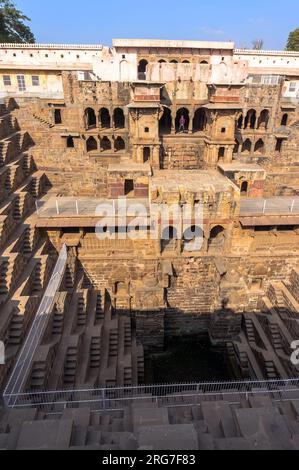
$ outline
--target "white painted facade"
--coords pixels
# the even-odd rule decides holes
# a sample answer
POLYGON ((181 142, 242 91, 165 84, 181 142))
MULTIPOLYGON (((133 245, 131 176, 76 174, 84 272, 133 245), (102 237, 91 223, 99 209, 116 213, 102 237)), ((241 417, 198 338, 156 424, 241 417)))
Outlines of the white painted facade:
MULTIPOLYGON (((151 54, 165 57, 166 63, 149 62, 147 68, 146 79, 150 81, 168 82, 178 80, 191 80, 217 84, 242 83, 252 80, 252 75, 286 75, 292 77, 299 77, 299 53, 295 52, 275 51, 259 51, 239 49, 234 49, 234 42, 178 41, 124 39, 114 39, 112 48, 100 45, 10 44, 0 44, 0 99, 9 96, 21 96, 60 97, 63 93, 60 71, 78 71, 78 80, 127 81, 138 81, 138 62, 144 53, 147 58, 151 54), (20 88, 17 77, 24 74, 26 85, 26 90, 20 88), (177 52, 181 63, 170 63, 167 54, 173 58, 177 52), (32 86, 32 76, 40 76, 39 86, 32 86), (192 63, 182 63, 182 57, 188 57, 192 57, 192 63), (11 75, 11 85, 7 79, 3 79, 7 75, 11 75), (201 64, 202 60, 207 60, 208 64, 201 64)), ((286 81, 284 89, 285 97, 298 98, 299 87, 298 81, 290 78, 295 86, 286 81)))

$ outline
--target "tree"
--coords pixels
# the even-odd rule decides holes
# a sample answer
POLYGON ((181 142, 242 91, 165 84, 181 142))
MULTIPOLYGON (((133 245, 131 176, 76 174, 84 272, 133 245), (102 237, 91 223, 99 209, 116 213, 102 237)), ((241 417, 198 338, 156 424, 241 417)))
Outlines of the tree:
POLYGON ((12 0, 0 0, 0 42, 15 43, 35 43, 35 38, 29 27, 24 23, 31 20, 26 16, 19 10, 17 8, 15 4, 12 0))
POLYGON ((299 51, 299 28, 297 28, 289 34, 288 43, 287 41, 286 50, 289 51, 299 51))
POLYGON ((256 50, 261 50, 263 47, 264 42, 263 39, 255 39, 252 43, 253 49, 256 50))

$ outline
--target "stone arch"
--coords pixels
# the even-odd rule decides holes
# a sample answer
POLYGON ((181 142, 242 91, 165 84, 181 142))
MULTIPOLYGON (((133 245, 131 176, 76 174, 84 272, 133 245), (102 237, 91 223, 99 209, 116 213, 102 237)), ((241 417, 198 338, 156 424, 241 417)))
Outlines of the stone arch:
POLYGON ((189 251, 197 251, 201 249, 203 240, 204 238, 204 233, 202 228, 198 226, 194 225, 189 227, 184 231, 183 238, 183 246, 184 250, 189 251))
POLYGON ((164 227, 164 228, 161 236, 162 240, 177 240, 178 238, 178 232, 176 228, 172 226, 171 226, 164 227))
POLYGON ((120 63, 120 81, 128 81, 129 79, 129 65, 127 61, 126 60, 122 60, 120 63))
POLYGON ((177 245, 176 245, 178 238, 178 233, 176 228, 172 226, 168 226, 163 229, 161 236, 161 245, 162 251, 168 250, 169 251, 173 251, 175 250, 177 245))
POLYGON ((146 80, 147 74, 148 61, 144 59, 141 59, 138 64, 138 79, 141 80, 146 80))
POLYGON ((243 153, 247 152, 245 153, 250 153, 252 149, 252 143, 250 139, 246 139, 243 144, 242 147, 242 151, 243 153))
POLYGON ((263 128, 263 129, 267 129, 269 120, 269 110, 265 109, 260 113, 260 114, 258 122, 258 129, 263 128))
POLYGON ((125 118, 123 109, 119 108, 116 108, 114 111, 113 116, 114 124, 115 128, 124 128, 125 126, 125 118))
POLYGON ((264 153, 264 141, 261 139, 260 139, 255 143, 254 152, 259 153, 264 153))
POLYGON ((193 132, 202 131, 203 131, 206 129, 207 119, 206 110, 203 108, 199 108, 195 111, 193 121, 193 132))
POLYGON ((91 128, 96 127, 97 120, 96 118, 96 114, 94 110, 95 109, 89 108, 88 107, 85 111, 85 118, 86 126, 87 128, 91 128))
POLYGON ((115 281, 114 289, 115 295, 127 295, 128 293, 128 284, 124 281, 117 281, 116 283, 115 281))
POLYGON ((102 151, 107 151, 111 150, 112 146, 110 139, 106 136, 104 136, 101 140, 100 147, 102 151))
POLYGON ((247 129, 248 127, 252 129, 255 129, 257 117, 256 114, 256 110, 252 109, 250 109, 247 113, 244 124, 244 129, 247 129))
POLYGON ((123 138, 119 136, 118 136, 115 141, 114 146, 116 152, 125 150, 125 142, 123 138))
POLYGON ((159 130, 160 134, 169 134, 171 133, 172 125, 172 114, 170 108, 164 107, 164 111, 162 116, 159 122, 159 130))
POLYGON ((213 227, 210 233, 209 242, 209 248, 220 248, 224 245, 226 237, 226 232, 223 226, 218 225, 214 227, 213 227))
POLYGON ((111 126, 111 118, 109 110, 106 108, 101 108, 99 114, 101 126, 103 128, 110 128, 111 126))
POLYGON ((189 111, 188 109, 183 107, 184 108, 181 108, 177 111, 175 123, 176 127, 176 132, 179 132, 180 124, 180 120, 183 115, 185 119, 185 130, 187 130, 188 131, 190 119, 189 115, 189 111))
POLYGON ((95 137, 91 136, 87 139, 86 144, 86 148, 87 152, 89 152, 94 151, 98 149, 98 143, 95 137))

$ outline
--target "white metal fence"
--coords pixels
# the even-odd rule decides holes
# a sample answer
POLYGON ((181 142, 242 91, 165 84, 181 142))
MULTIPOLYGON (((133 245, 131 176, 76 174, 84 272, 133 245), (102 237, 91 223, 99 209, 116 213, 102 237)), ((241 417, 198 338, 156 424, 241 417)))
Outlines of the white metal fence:
POLYGON ((67 260, 67 249, 65 244, 60 253, 49 283, 44 294, 33 322, 15 366, 11 374, 7 385, 3 395, 5 402, 8 406, 14 406, 19 400, 18 398, 21 394, 22 389, 26 382, 31 366, 34 355, 46 328, 53 305, 55 296, 60 286, 66 268, 67 260))
POLYGON ((155 402, 165 406, 178 406, 198 404, 205 400, 224 400, 233 403, 240 403, 242 399, 258 395, 268 395, 275 401, 294 400, 299 400, 299 378, 285 380, 262 381, 212 382, 158 385, 115 388, 102 388, 91 390, 75 390, 49 391, 30 393, 20 393, 10 396, 6 403, 9 407, 18 408, 38 408, 47 413, 60 414, 65 408, 75 408, 87 406, 93 411, 110 410, 122 410, 134 402, 155 402))
POLYGON ((255 215, 294 215, 299 214, 299 197, 274 197, 266 199, 259 198, 253 199, 250 198, 241 200, 241 204, 240 215, 245 217, 255 215))

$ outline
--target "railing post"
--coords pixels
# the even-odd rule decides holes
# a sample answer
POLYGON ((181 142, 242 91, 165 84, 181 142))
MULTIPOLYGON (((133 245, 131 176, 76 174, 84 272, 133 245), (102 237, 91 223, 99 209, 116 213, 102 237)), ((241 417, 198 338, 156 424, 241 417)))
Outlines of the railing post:
POLYGON ((295 204, 295 200, 292 201, 291 209, 291 213, 293 213, 294 208, 295 204))
POLYGON ((105 389, 102 389, 102 406, 103 410, 106 410, 106 394, 105 389))
POLYGON ((37 215, 39 216, 39 212, 38 201, 36 200, 35 202, 37 215))
POLYGON ((78 216, 79 214, 79 209, 78 202, 76 199, 76 212, 78 216))
POLYGON ((264 215, 266 211, 267 201, 267 200, 264 201, 263 209, 263 213, 264 215))
POLYGON ((57 215, 59 215, 59 206, 57 198, 56 200, 56 207, 57 215))

